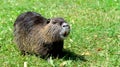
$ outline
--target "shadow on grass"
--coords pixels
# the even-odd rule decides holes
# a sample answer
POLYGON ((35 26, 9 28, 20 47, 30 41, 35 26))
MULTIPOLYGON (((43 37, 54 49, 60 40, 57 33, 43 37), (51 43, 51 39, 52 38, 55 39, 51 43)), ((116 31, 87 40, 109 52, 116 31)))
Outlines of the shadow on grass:
POLYGON ((71 50, 64 50, 62 54, 59 58, 61 58, 65 60, 71 60, 78 61, 79 60, 84 62, 87 61, 83 55, 79 55, 75 53, 70 51, 71 50))
MULTIPOLYGON (((58 58, 59 59, 68 60, 79 61, 83 61, 83 62, 87 61, 84 56, 85 55, 79 55, 73 52, 72 52, 69 50, 64 49, 62 53, 60 54, 58 55, 60 56, 52 56, 53 59, 58 58)), ((20 54, 24 56, 27 55, 34 55, 40 58, 48 60, 50 56, 48 57, 42 57, 39 55, 29 53, 23 54, 22 53, 20 54)))

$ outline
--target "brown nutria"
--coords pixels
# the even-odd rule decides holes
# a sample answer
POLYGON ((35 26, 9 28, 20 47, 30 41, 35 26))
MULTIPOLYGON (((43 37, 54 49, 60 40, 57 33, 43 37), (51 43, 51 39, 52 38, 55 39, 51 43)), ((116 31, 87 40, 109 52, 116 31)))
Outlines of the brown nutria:
POLYGON ((54 56, 56 56, 60 54, 61 53, 62 53, 64 41, 64 38, 68 35, 70 31, 70 27, 68 23, 62 18, 57 18, 47 19, 43 17, 39 14, 35 12, 25 12, 18 16, 14 24, 14 34, 15 40, 20 50, 23 54, 28 53, 34 53, 43 57, 54 56))

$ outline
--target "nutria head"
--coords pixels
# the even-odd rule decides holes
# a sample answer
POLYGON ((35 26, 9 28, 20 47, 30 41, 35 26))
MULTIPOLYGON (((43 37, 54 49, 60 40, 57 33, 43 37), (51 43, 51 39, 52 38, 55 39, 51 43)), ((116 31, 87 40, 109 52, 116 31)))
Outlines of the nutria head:
POLYGON ((67 37, 70 31, 70 27, 68 23, 62 18, 51 18, 53 19, 48 19, 47 23, 44 29, 45 30, 44 34, 45 33, 48 39, 49 38, 53 40, 51 41, 55 41, 59 40, 57 41, 62 40, 66 37, 67 37))

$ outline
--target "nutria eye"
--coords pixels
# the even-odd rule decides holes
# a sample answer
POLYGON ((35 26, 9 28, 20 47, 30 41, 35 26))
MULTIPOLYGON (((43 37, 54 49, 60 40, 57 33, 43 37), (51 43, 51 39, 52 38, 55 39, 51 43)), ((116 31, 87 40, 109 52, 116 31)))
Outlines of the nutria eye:
POLYGON ((64 22, 60 22, 60 25, 64 24, 62 23, 64 22))
POLYGON ((47 24, 50 23, 50 19, 47 19, 47 24))

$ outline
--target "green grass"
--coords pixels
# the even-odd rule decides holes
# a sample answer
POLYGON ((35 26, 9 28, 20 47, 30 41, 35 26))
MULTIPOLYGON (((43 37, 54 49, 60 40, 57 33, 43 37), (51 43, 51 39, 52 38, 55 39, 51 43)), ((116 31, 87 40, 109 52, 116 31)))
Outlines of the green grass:
POLYGON ((23 67, 25 61, 26 62, 27 62, 28 67, 57 67, 61 66, 70 67, 119 67, 120 65, 120 1, 118 0, 1 0, 0 3, 0 66, 3 67, 23 67), (13 40, 13 24, 17 16, 22 13, 27 11, 32 11, 37 12, 43 15, 43 16, 47 18, 56 17, 62 17, 66 19, 71 26, 71 32, 69 36, 65 41, 64 48, 69 51, 68 54, 70 54, 66 57, 53 59, 50 59, 50 62, 49 62, 43 59, 37 57, 33 55, 28 55, 24 56, 20 55, 20 51, 18 50, 16 45, 13 40), (83 61, 85 59, 88 61, 83 61))

